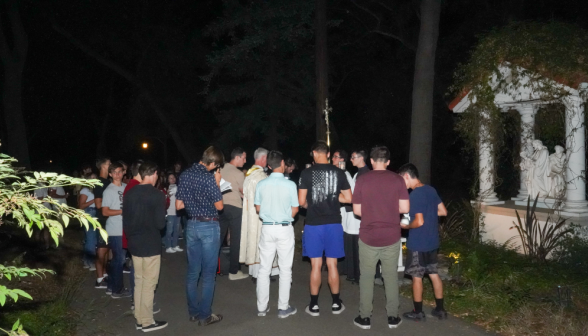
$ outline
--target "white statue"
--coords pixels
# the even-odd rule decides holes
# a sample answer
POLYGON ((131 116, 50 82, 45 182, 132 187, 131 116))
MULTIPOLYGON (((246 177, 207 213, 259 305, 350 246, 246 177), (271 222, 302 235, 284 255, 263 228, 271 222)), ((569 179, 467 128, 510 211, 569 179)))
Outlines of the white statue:
POLYGON ((549 158, 550 164, 550 171, 549 175, 550 179, 550 188, 549 197, 560 198, 565 188, 564 171, 566 157, 564 152, 564 148, 558 145, 555 148, 555 153, 551 154, 549 158))
POLYGON ((525 143, 522 147, 520 155, 521 159, 520 165, 521 171, 525 172, 523 184, 524 183, 527 189, 529 195, 531 195, 532 183, 532 178, 529 172, 533 165, 532 158, 534 151, 533 145, 532 143, 532 139, 527 139, 525 143))
POLYGON ((549 152, 540 140, 532 140, 532 146, 534 150, 532 155, 529 156, 529 149, 525 148, 521 156, 523 160, 521 163, 521 169, 526 170, 526 179, 525 183, 532 200, 538 195, 544 198, 549 196, 551 185, 551 179, 549 175, 551 171, 549 157, 549 152))

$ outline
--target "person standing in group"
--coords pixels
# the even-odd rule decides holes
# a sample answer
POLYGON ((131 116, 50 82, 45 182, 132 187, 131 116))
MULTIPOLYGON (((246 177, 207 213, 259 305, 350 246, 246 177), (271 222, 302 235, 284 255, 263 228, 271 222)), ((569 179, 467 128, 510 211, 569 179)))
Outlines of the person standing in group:
POLYGON ((157 172, 158 168, 156 164, 151 162, 144 162, 140 164, 139 173, 142 181, 132 189, 125 193, 124 197, 123 218, 123 226, 128 242, 128 248, 132 256, 135 282, 134 300, 135 306, 134 314, 136 321, 136 329, 145 332, 158 330, 167 327, 167 321, 154 321, 153 316, 154 292, 158 282, 160 272, 161 260, 160 230, 165 227, 165 196, 154 187, 158 176, 157 172))
POLYGON ((321 285, 321 274, 323 255, 325 255, 328 271, 328 280, 332 297, 332 304, 331 309, 333 314, 340 314, 345 308, 340 298, 340 291, 339 275, 337 267, 337 259, 344 257, 342 218, 340 210, 340 203, 350 203, 352 198, 350 187, 343 170, 339 169, 328 163, 329 151, 328 145, 323 141, 319 141, 312 146, 311 154, 314 160, 314 165, 302 171, 299 184, 299 203, 301 207, 307 208, 307 214, 303 237, 303 256, 310 257, 312 268, 310 279, 310 293, 311 299, 310 303, 306 308, 306 312, 312 316, 320 316, 318 301, 319 290, 321 285))
POLYGON ((218 213, 224 208, 220 186, 221 177, 219 168, 224 165, 224 157, 221 150, 210 145, 204 152, 201 161, 183 172, 180 176, 176 201, 176 209, 186 209, 189 219, 187 223, 185 233, 188 262, 188 267, 186 288, 190 321, 194 322, 198 321, 199 325, 204 326, 222 321, 223 316, 219 314, 213 314, 211 309, 215 286, 215 279, 218 262, 218 255, 220 247, 220 231, 218 213), (199 294, 198 285, 199 279, 202 279, 202 295, 199 294), (209 173, 214 170, 214 174, 209 173))
MULTIPOLYGON (((127 184, 123 192, 123 201, 124 197, 128 191, 141 183, 142 179, 139 170, 143 162, 142 160, 138 160, 131 165, 130 170, 132 177, 127 184)), ((135 276, 133 263, 131 262, 129 267, 130 275, 130 290, 131 294, 134 294, 135 282, 135 276)), ((124 249, 128 250, 132 259, 132 255, 128 248, 128 243, 125 230, 123 229, 122 244, 124 249)), ((134 310, 135 307, 134 300, 131 304, 131 310, 134 310)), ((159 312, 159 308, 153 308, 156 309, 154 312, 159 312)))
POLYGON ((177 190, 176 177, 175 173, 169 173, 167 176, 168 187, 167 188, 167 195, 169 202, 169 206, 167 210, 166 222, 167 222, 165 242, 166 252, 171 253, 179 252, 183 251, 178 244, 179 231, 180 227, 180 219, 177 215, 176 207, 175 203, 177 190))
MULTIPOLYGON (((354 283, 359 283, 360 276, 359 259, 359 237, 360 219, 353 212, 347 213, 346 222, 344 226, 344 232, 345 259, 344 263, 348 281, 352 281, 354 283)), ((365 162, 366 155, 364 150, 353 151, 350 159, 353 165, 359 169, 350 183, 353 194, 355 191, 355 184, 360 176, 370 171, 365 162)))
POLYGON ((279 287, 278 318, 285 318, 296 313, 297 309, 289 305, 289 300, 292 275, 292 266, 294 254, 295 237, 292 224, 299 209, 299 205, 297 197, 297 188, 295 183, 284 178, 285 163, 282 153, 278 151, 271 151, 268 155, 267 163, 272 170, 271 175, 257 184, 254 203, 257 211, 263 222, 259 242, 260 264, 257 283, 257 298, 258 316, 265 316, 269 310, 268 304, 269 300, 270 275, 274 259, 277 252, 279 268, 279 287))
POLYGON ((297 169, 297 165, 295 160, 292 158, 287 158, 285 161, 286 169, 285 167, 284 177, 287 179, 292 180, 291 176, 289 175, 291 174, 297 169))
POLYGON ((397 174, 387 170, 390 161, 390 152, 386 146, 377 146, 371 149, 370 156, 373 170, 362 175, 356 183, 353 198, 353 208, 355 215, 361 217, 359 236, 360 280, 360 299, 359 316, 355 318, 354 324, 363 329, 370 329, 373 306, 373 298, 374 278, 377 262, 381 261, 382 275, 384 281, 387 305, 386 306, 389 328, 395 328, 402 322, 398 316, 399 300, 399 294, 397 270, 401 243, 400 214, 408 212, 410 205, 408 193, 401 177, 397 174))
MULTIPOLYGON (((348 155, 346 151, 339 149, 334 152, 331 158, 331 163, 335 166, 343 170, 352 192, 354 187, 354 183, 350 173, 346 169, 346 161, 348 155)), ((353 216, 353 212, 351 204, 341 204, 340 210, 342 219, 341 222, 343 228, 344 234, 344 251, 345 249, 345 233, 347 230, 347 224, 349 220, 349 217, 353 216)), ((345 252, 346 257, 338 261, 338 266, 339 274, 343 274, 347 275, 347 253, 345 252)), ((349 276, 346 277, 349 279, 349 276)))
MULTIPOLYGON (((102 212, 102 204, 104 192, 111 182, 109 178, 109 167, 111 163, 110 158, 101 158, 96 160, 96 166, 99 171, 98 179, 102 185, 97 185, 94 189, 94 195, 97 218, 102 227, 105 228, 106 224, 106 218, 102 212)), ((107 243, 96 230, 97 236, 96 268, 97 279, 95 284, 95 288, 102 289, 107 289, 106 272, 107 257, 109 248, 107 243)))
MULTIPOLYGON (((84 268, 89 268, 90 271, 96 271, 95 262, 96 256, 97 234, 100 234, 92 227, 89 225, 85 232, 84 253, 84 268)), ((78 204, 79 209, 84 210, 89 215, 94 218, 97 217, 93 190, 86 186, 85 186, 79 191, 78 204)), ((90 173, 83 176, 86 179, 96 179, 96 174, 90 173)))
POLYGON ((232 189, 223 194, 223 199, 224 209, 220 216, 221 236, 221 246, 226 238, 228 231, 230 238, 230 255, 229 280, 238 280, 248 278, 248 275, 240 271, 239 254, 240 253, 243 197, 243 193, 244 175, 240 169, 246 162, 246 153, 242 148, 236 147, 231 153, 230 158, 230 162, 225 164, 220 172, 223 179, 231 184, 232 189))
POLYGON ((423 277, 428 274, 433 286, 436 303, 436 307, 432 311, 432 315, 440 319, 447 319, 447 313, 444 308, 443 289, 442 282, 437 270, 438 261, 437 255, 440 244, 438 218, 440 216, 447 216, 447 211, 442 201, 433 187, 422 183, 419 179, 418 169, 413 164, 409 163, 402 166, 399 170, 399 175, 403 177, 407 188, 413 190, 410 194, 410 217, 413 221, 405 228, 410 230, 406 245, 407 249, 407 257, 405 274, 412 276, 413 286, 413 298, 414 310, 403 314, 405 318, 416 321, 425 320, 426 316, 422 309, 423 277))
MULTIPOLYGON (((254 153, 255 164, 247 171, 243 184, 244 197, 243 200, 243 209, 241 233, 241 241, 239 257, 239 262, 249 265, 249 273, 252 277, 253 282, 257 281, 260 260, 259 251, 259 240, 261 232, 262 223, 256 211, 254 202, 256 189, 258 183, 268 177, 265 171, 267 164, 267 158, 268 150, 260 147, 254 153)), ((277 275, 279 271, 277 267, 273 267, 271 275, 277 275)))
POLYGON ((125 261, 125 255, 122 244, 123 224, 122 212, 123 194, 126 184, 122 183, 123 171, 123 165, 118 162, 114 162, 109 167, 108 171, 112 181, 104 191, 101 211, 103 216, 107 217, 106 224, 106 230, 108 234, 108 245, 112 252, 112 258, 109 272, 111 280, 108 283, 107 294, 111 294, 112 298, 116 299, 132 296, 131 292, 123 287, 123 265, 125 261))

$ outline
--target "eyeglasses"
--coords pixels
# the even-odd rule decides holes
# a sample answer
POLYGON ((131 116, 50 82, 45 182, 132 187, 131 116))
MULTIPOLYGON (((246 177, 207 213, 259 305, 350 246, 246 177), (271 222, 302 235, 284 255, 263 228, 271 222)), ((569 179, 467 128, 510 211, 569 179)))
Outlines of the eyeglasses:
POLYGON ((352 156, 350 159, 352 160, 360 158, 359 156, 352 156))

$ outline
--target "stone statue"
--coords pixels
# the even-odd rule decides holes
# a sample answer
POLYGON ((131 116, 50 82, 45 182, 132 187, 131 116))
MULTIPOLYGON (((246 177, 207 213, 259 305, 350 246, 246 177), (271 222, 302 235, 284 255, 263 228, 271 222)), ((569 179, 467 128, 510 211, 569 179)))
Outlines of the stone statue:
POLYGON ((524 148, 523 153, 521 153, 522 160, 521 165, 521 169, 526 171, 526 179, 525 183, 530 196, 533 200, 538 195, 544 198, 549 196, 551 187, 549 151, 547 149, 540 140, 533 140, 532 142, 533 154, 529 155, 530 151, 528 148, 524 148))
POLYGON ((565 188, 564 170, 566 158, 564 151, 564 148, 558 145, 559 146, 555 146, 555 152, 549 156, 550 166, 550 171, 549 175, 550 179, 550 188, 549 197, 558 198, 562 197, 562 194, 565 188))
POLYGON ((533 163, 531 159, 533 155, 534 151, 533 145, 532 143, 532 139, 527 139, 525 143, 522 147, 520 155, 521 157, 520 167, 522 172, 525 172, 524 176, 524 180, 523 182, 525 185, 530 196, 531 194, 531 188, 532 188, 531 184, 532 179, 529 173, 533 165, 533 163))

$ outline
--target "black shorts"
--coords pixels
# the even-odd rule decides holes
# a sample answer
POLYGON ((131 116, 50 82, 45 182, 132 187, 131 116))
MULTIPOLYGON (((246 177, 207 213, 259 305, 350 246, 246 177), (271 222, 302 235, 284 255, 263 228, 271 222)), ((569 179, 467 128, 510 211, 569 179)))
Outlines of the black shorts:
MULTIPOLYGON (((95 232, 97 236, 97 248, 104 248, 108 247, 108 245, 107 243, 102 237, 99 230, 95 230, 95 232)), ((102 228, 105 228, 105 224, 103 221, 99 220, 100 225, 101 223, 102 228)))
POLYGON ((437 268, 438 262, 437 253, 438 255, 438 249, 436 249, 431 251, 423 252, 407 250, 407 259, 405 265, 405 274, 414 277, 423 278, 425 274, 438 274, 437 268))

